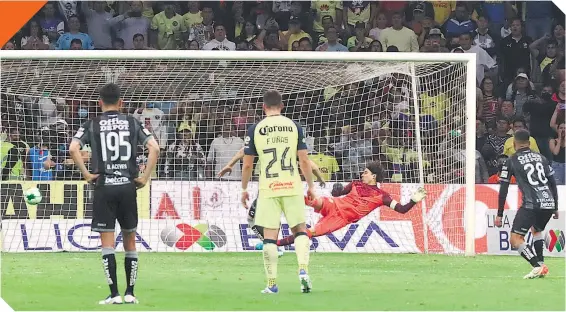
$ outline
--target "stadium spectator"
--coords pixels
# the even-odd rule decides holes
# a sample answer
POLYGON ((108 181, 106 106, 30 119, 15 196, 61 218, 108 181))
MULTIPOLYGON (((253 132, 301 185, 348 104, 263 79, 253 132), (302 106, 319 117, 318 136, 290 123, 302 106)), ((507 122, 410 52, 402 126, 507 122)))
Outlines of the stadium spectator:
POLYGON ((41 11, 43 16, 40 18, 39 22, 42 29, 42 32, 48 36, 50 42, 56 42, 60 35, 64 34, 65 26, 64 21, 56 15, 57 11, 54 2, 47 2, 43 7, 41 11))
POLYGON ((167 144, 167 135, 166 126, 163 121, 164 121, 164 112, 160 109, 155 107, 155 102, 146 102, 144 106, 135 110, 136 111, 132 114, 134 118, 138 119, 146 128, 154 134, 155 138, 162 149, 166 148, 167 144))
POLYGON ((201 50, 199 45, 198 41, 194 40, 187 40, 187 42, 185 44, 185 49, 188 50, 201 50))
POLYGON ((371 131, 365 131, 362 124, 361 126, 344 127, 340 139, 340 141, 335 144, 334 150, 342 159, 342 172, 345 180, 358 178, 359 173, 363 171, 367 162, 371 160, 373 155, 371 135, 371 131))
POLYGON ((167 156, 169 163, 169 172, 173 172, 173 177, 178 179, 191 180, 200 179, 204 178, 205 160, 205 155, 203 150, 193 136, 193 134, 188 125, 179 128, 178 133, 179 138, 168 147, 167 156))
POLYGON ((501 40, 500 45, 498 58, 500 75, 505 86, 506 86, 516 78, 516 74, 519 68, 524 68, 527 75, 530 75, 531 69, 530 62, 531 64, 531 56, 529 46, 532 42, 530 37, 523 36, 522 21, 518 18, 513 18, 511 21, 511 34, 501 40))
POLYGON ((78 15, 77 6, 77 2, 79 1, 64 1, 60 0, 59 2, 58 0, 59 7, 59 11, 64 18, 66 18, 66 21, 69 22, 71 17, 73 16, 77 16, 78 15))
POLYGON ((355 26, 355 36, 350 37, 347 41, 347 47, 349 51, 354 52, 366 50, 369 46, 373 39, 366 36, 366 27, 364 23, 358 22, 355 26))
POLYGON ((313 153, 309 154, 309 159, 315 163, 318 167, 323 176, 324 181, 336 180, 336 175, 340 170, 338 163, 336 159, 333 155, 328 152, 328 148, 327 143, 325 138, 315 138, 314 145, 315 147, 313 153))
POLYGON ((378 40, 373 40, 370 44, 368 50, 366 51, 371 52, 384 52, 383 49, 381 42, 378 40))
POLYGON ((534 95, 533 86, 526 73, 519 73, 516 77, 513 83, 511 90, 507 89, 506 99, 513 102, 515 110, 515 113, 519 116, 523 116, 523 107, 527 100, 532 99, 534 95))
POLYGON ((382 31, 387 28, 388 21, 386 16, 385 13, 381 12, 379 14, 378 12, 375 22, 373 26, 374 26, 369 32, 369 37, 375 40, 379 40, 381 31, 382 31))
POLYGON ((500 111, 502 99, 497 96, 497 90, 494 83, 493 79, 489 77, 485 77, 481 82, 480 87, 483 97, 482 102, 483 106, 481 110, 481 116, 485 122, 490 127, 494 127, 496 121, 497 115, 500 111))
POLYGON ((490 70, 496 67, 496 63, 486 51, 482 48, 476 45, 472 45, 472 37, 471 33, 463 33, 459 35, 459 43, 461 48, 463 49, 464 53, 474 53, 476 56, 476 79, 479 84, 482 81, 485 75, 485 70, 490 70))
POLYGON ((428 31, 428 35, 425 38, 423 45, 420 49, 420 52, 433 52, 440 53, 440 52, 444 53, 451 52, 447 48, 443 46, 442 42, 443 40, 443 36, 441 30, 437 28, 433 28, 428 31))
POLYGON ((484 15, 488 17, 491 23, 493 29, 499 31, 504 23, 506 18, 510 17, 515 15, 517 11, 516 7, 514 7, 512 2, 508 1, 484 1, 478 2, 475 6, 475 13, 479 13, 479 15, 484 15))
POLYGON ((213 39, 214 33, 214 13, 213 9, 209 6, 203 6, 201 13, 202 18, 202 22, 198 24, 192 26, 189 30, 189 40, 196 40, 199 44, 200 47, 202 47, 211 40, 213 39))
POLYGON ((331 20, 337 29, 341 29, 343 16, 343 6, 342 1, 311 1, 311 10, 314 15, 313 27, 313 31, 318 34, 317 38, 327 30, 323 27, 324 19, 331 20))
POLYGON ((497 51, 498 43, 500 39, 500 34, 489 27, 489 18, 485 15, 479 15, 477 21, 477 28, 474 32, 473 39, 473 43, 477 46, 485 50, 491 57, 495 59, 497 55, 497 51))
POLYGON ((163 11, 154 16, 151 22, 151 47, 163 50, 175 50, 180 47, 182 47, 187 35, 187 29, 185 25, 185 22, 182 16, 176 13, 175 9, 175 5, 169 2, 165 2, 163 11))
MULTIPOLYGON (((215 138, 211 143, 207 158, 207 162, 209 166, 208 173, 208 177, 212 177, 215 173, 220 171, 223 167, 227 165, 234 155, 236 151, 240 150, 244 145, 244 141, 240 138, 234 136, 232 126, 230 122, 227 122, 222 125, 222 129, 219 137, 215 138)), ((241 180, 241 164, 237 163, 233 168, 231 173, 223 177, 223 179, 230 180, 241 180)))
POLYGON ((232 51, 236 50, 236 46, 234 42, 229 41, 226 37, 226 31, 224 25, 220 24, 215 24, 214 27, 214 39, 213 39, 203 46, 202 50, 216 50, 214 49, 223 50, 227 50, 232 51))
POLYGON ((29 145, 20 138, 20 131, 16 128, 11 128, 9 131, 8 141, 2 142, 0 152, 0 158, 2 161, 1 166, 2 168, 0 177, 2 181, 11 180, 24 180, 26 177, 27 158, 29 150, 29 145))
MULTIPOLYGON (((507 140, 504 144, 504 149, 503 154, 504 154, 510 157, 517 151, 515 151, 514 142, 514 137, 511 137, 507 139, 507 140)), ((523 130, 527 130, 527 128, 525 120, 521 118, 518 118, 512 122, 513 131, 523 130)), ((530 149, 536 152, 540 152, 540 151, 537 144, 535 139, 531 136, 529 137, 530 145, 530 149)))
POLYGON ((112 41, 112 49, 115 50, 124 50, 125 44, 124 40, 120 38, 114 38, 112 41))
MULTIPOLYGON (((373 25, 373 18, 377 10, 377 3, 373 3, 370 1, 343 1, 343 17, 344 25, 345 29, 350 36, 355 36, 355 27, 357 23, 362 22, 365 26, 373 25)), ((379 3, 383 5, 383 2, 379 3)))
POLYGON ((85 17, 89 35, 93 40, 95 49, 110 49, 112 46, 112 26, 109 21, 113 18, 112 14, 106 11, 107 3, 103 1, 81 1, 81 10, 85 17), (89 5, 89 2, 92 6, 92 9, 89 5))
POLYGON ((553 158, 549 148, 549 139, 554 136, 554 132, 550 127, 549 123, 555 110, 556 106, 555 102, 552 100, 553 88, 549 85, 545 85, 542 89, 540 97, 532 98, 526 101, 526 102, 522 110, 530 116, 530 134, 535 140, 539 148, 542 155, 551 160, 553 158))
POLYGON ((185 23, 186 29, 190 29, 195 26, 202 23, 203 19, 200 9, 200 5, 199 1, 188 1, 187 4, 188 8, 188 12, 185 14, 183 16, 185 23))
MULTIPOLYGON (((322 20, 323 33, 315 33, 315 38, 317 45, 322 45, 322 44, 327 42, 327 38, 326 38, 324 33, 325 33, 327 29, 333 26, 338 30, 342 28, 334 25, 334 22, 330 16, 324 16, 322 20)), ((337 41, 341 43, 341 39, 339 37, 337 41)))
POLYGON ((2 50, 16 50, 17 46, 16 46, 15 42, 10 40, 11 41, 6 42, 6 43, 2 48, 2 50))
POLYGON ((146 50, 151 49, 146 45, 146 41, 144 35, 139 33, 138 33, 133 36, 132 44, 133 42, 133 49, 136 50, 146 50))
POLYGON ((70 45, 70 50, 83 50, 83 45, 81 40, 77 38, 73 39, 72 38, 70 45))
POLYGON ((53 180, 53 170, 44 168, 44 163, 50 156, 48 147, 42 138, 39 143, 35 146, 30 149, 28 158, 29 162, 29 167, 31 174, 31 180, 36 181, 48 181, 53 180))
POLYGON ((265 30, 259 31, 253 21, 249 20, 244 22, 239 33, 235 38, 236 42, 244 42, 249 43, 257 41, 263 41, 263 37, 265 36, 265 30), (261 38, 260 39, 260 34, 262 34, 261 38))
POLYGON ((566 100, 565 87, 565 83, 566 82, 562 81, 559 86, 558 91, 554 93, 551 99, 555 104, 555 110, 551 118, 550 123, 550 127, 558 133, 558 127, 561 123, 565 122, 566 100))
POLYGON ((300 39, 299 38, 298 45, 299 43, 298 50, 299 51, 313 51, 312 43, 310 38, 308 37, 304 37, 300 39))
POLYGON ((500 116, 508 120, 509 121, 515 120, 517 116, 515 112, 514 101, 504 99, 501 103, 500 116))
POLYGON ((37 20, 31 20, 27 25, 24 31, 25 35, 21 39, 21 46, 20 44, 22 50, 45 50, 50 49, 50 41, 47 35, 44 35, 40 26, 37 20))
POLYGON ((134 49, 133 42, 130 40, 137 34, 141 34, 144 39, 144 46, 148 46, 148 32, 151 23, 148 17, 144 16, 143 11, 144 7, 142 1, 132 1, 128 11, 111 19, 109 22, 116 31, 116 37, 123 39, 125 43, 124 49, 134 49))
POLYGON ((285 1, 273 1, 271 12, 273 13, 273 16, 276 21, 282 28, 282 30, 288 30, 288 22, 293 14, 292 15, 291 9, 292 5, 292 1, 283 0, 285 1))
POLYGON ((401 12, 405 10, 408 4, 408 1, 379 1, 377 4, 377 9, 378 7, 379 11, 385 13, 388 19, 390 20, 392 16, 395 12, 401 12))
POLYGON ((419 46, 416 34, 408 28, 403 26, 403 12, 394 12, 392 15, 392 26, 385 29, 381 32, 379 40, 387 50, 390 46, 394 46, 401 52, 419 52, 419 46))
MULTIPOLYGON (((563 22, 558 21, 553 24, 552 31, 552 35, 551 39, 555 40, 558 44, 558 51, 564 51, 565 47, 565 33, 564 22, 562 21, 563 22)), ((563 21, 564 17, 562 17, 563 21)))
POLYGON ((417 1, 409 4, 407 8, 406 18, 406 22, 407 27, 414 31, 417 36, 421 35, 425 36, 425 25, 429 30, 433 25, 433 20, 434 14, 432 4, 428 2, 422 1, 417 1))
POLYGON ((443 32, 447 39, 459 36, 464 33, 471 33, 477 28, 475 22, 471 20, 469 11, 464 3, 458 3, 455 9, 454 18, 448 19, 443 25, 443 32))
POLYGON ((508 133, 510 129, 508 120, 502 117, 498 117, 496 126, 495 133, 488 136, 487 140, 482 149, 481 153, 486 162, 488 169, 489 175, 495 174, 498 170, 497 161, 497 156, 503 154, 505 142, 512 136, 508 133))
POLYGON ((307 33, 301 29, 301 24, 298 18, 292 18, 289 22, 289 31, 282 31, 281 46, 283 48, 287 47, 288 51, 292 51, 292 45, 294 41, 298 41, 303 38, 308 38, 312 40, 311 36, 307 33))
POLYGON ((486 124, 484 120, 480 118, 476 118, 476 150, 480 152, 487 141, 487 139, 489 134, 487 133, 486 124))
POLYGON ((526 26, 526 35, 532 38, 540 38, 545 36, 549 31, 549 26, 548 20, 556 15, 554 10, 560 10, 555 7, 551 1, 540 1, 536 2, 526 1, 520 4, 523 5, 523 19, 527 21, 526 26))
POLYGON ((94 49, 94 44, 92 40, 88 34, 80 32, 81 23, 78 16, 74 15, 69 17, 68 22, 69 27, 69 31, 62 34, 57 41, 56 45, 56 49, 61 50, 67 50, 71 49, 71 42, 75 39, 79 39, 82 44, 82 48, 86 50, 90 50, 94 49))
POLYGON ((447 1, 431 1, 433 7, 434 13, 434 20, 437 26, 438 25, 443 25, 451 16, 456 7, 456 2, 458 2, 453 0, 449 0, 447 1))
POLYGON ((552 69, 554 64, 559 62, 558 42, 550 39, 552 38, 548 34, 543 37, 533 41, 529 47, 532 55, 536 60, 535 64, 538 72, 540 72, 543 84, 547 84, 551 83, 552 77, 552 69), (544 43, 546 43, 546 47, 544 52, 540 54, 539 47, 544 43))
POLYGON ((558 127, 558 132, 555 138, 550 140, 549 145, 552 156, 549 160, 552 160, 552 166, 555 172, 555 177, 557 184, 562 185, 566 185, 566 168, 565 164, 566 160, 566 123, 561 123, 558 127))
POLYGON ((417 32, 419 33, 415 32, 417 34, 418 42, 420 47, 424 46, 426 40, 429 36, 430 30, 434 28, 434 23, 432 18, 430 17, 426 17, 426 16, 419 22, 421 29, 417 32))

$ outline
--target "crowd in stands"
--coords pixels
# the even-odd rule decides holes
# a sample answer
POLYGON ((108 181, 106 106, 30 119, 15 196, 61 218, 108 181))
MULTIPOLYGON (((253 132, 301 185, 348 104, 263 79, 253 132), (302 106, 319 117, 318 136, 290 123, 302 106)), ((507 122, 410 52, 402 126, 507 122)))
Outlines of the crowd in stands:
MULTIPOLYGON (((221 1, 209 2, 187 1, 50 1, 2 49, 7 49, 194 50, 359 52, 412 52, 475 53, 477 61, 476 183, 497 183, 500 166, 514 151, 511 134, 518 129, 529 128, 532 138, 531 147, 551 160, 559 183, 565 185, 565 118, 566 100, 564 76, 565 61, 564 14, 550 1, 221 1)), ((401 74, 386 75, 367 81, 342 86, 329 96, 326 89, 285 95, 286 114, 301 123, 307 131, 310 155, 321 169, 326 180, 355 179, 368 161, 380 160, 387 169, 389 182, 419 182, 419 157, 414 139, 415 126, 411 98, 417 97, 422 108, 421 129, 425 181, 433 183, 462 183, 464 178, 465 149, 464 132, 465 95, 450 78, 459 68, 446 68, 418 83, 417 94, 412 94, 411 79, 401 74)), ((156 134, 164 155, 155 173, 157 178, 194 179, 211 179, 243 145, 243 137, 247 126, 261 119, 260 98, 244 98, 240 100, 190 101, 130 103, 127 109, 156 134)), ((2 140, 10 144, 2 144, 2 179, 64 180, 81 178, 66 151, 69 136, 83 121, 97 113, 96 98, 78 101, 71 98, 31 97, 2 90, 2 140)), ((228 179, 238 180, 241 174, 237 165, 228 179)), ((138 160, 143 170, 143 155, 138 160)), ((89 152, 86 147, 84 154, 87 161, 89 152)))

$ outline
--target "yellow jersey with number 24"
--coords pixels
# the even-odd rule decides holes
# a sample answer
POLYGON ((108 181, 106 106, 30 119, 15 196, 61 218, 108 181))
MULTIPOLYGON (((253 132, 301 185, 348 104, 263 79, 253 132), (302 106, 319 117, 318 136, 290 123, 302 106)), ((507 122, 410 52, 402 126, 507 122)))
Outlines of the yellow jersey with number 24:
POLYGON ((259 178, 259 197, 277 197, 303 195, 304 193, 297 161, 297 154, 298 150, 307 149, 302 128, 294 121, 286 117, 279 115, 269 116, 258 123, 249 127, 245 141, 245 147, 244 151, 245 155, 259 156, 259 164, 261 167, 259 178))

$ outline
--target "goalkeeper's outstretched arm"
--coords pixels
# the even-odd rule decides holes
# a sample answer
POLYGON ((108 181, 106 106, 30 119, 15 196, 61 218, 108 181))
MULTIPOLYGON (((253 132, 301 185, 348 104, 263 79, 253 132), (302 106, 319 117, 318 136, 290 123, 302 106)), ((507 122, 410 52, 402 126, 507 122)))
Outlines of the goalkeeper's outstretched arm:
POLYGON ((423 200, 426 196, 426 190, 421 186, 412 196, 410 201, 403 205, 392 199, 388 193, 383 196, 383 205, 387 206, 393 209, 399 213, 404 214, 411 210, 417 203, 423 200))

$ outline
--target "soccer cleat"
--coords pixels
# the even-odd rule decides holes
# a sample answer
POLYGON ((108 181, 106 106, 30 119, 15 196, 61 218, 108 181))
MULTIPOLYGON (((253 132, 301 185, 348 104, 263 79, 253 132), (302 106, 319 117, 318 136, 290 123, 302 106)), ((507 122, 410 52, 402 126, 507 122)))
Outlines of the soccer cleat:
POLYGON ((263 291, 262 289, 261 293, 266 294, 276 294, 278 293, 278 289, 277 285, 273 285, 272 287, 266 287, 263 291))
POLYGON ((302 293, 310 293, 312 289, 312 284, 309 277, 304 270, 300 270, 299 275, 299 279, 301 283, 301 289, 302 293))
POLYGON ((138 304, 139 302, 136 297, 132 294, 126 294, 124 297, 124 303, 127 304, 138 304))
POLYGON ((99 301, 99 304, 103 305, 110 304, 122 304, 122 297, 118 295, 118 296, 113 297, 110 295, 104 300, 99 301))
POLYGON ((524 279, 532 279, 536 278, 543 277, 548 274, 548 267, 544 264, 543 264, 539 267, 534 267, 530 273, 524 276, 524 279))

